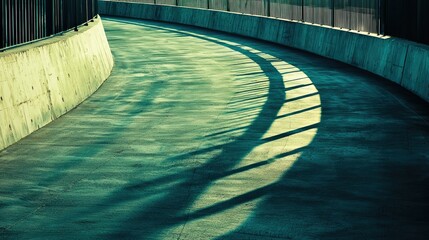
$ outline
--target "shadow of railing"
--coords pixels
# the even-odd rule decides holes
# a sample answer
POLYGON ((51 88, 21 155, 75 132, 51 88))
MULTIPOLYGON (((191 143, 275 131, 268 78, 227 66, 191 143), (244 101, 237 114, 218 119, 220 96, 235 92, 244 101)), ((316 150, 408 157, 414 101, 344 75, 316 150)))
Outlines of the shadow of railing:
MULTIPOLYGON (((135 233, 122 229, 134 229, 144 226, 143 235, 147 237, 160 237, 172 231, 179 237, 193 234, 186 229, 199 229, 211 226, 215 221, 219 229, 212 233, 220 239, 237 239, 260 234, 266 237, 289 238, 306 235, 306 231, 311 231, 316 238, 346 237, 352 234, 358 238, 368 236, 393 238, 410 234, 417 238, 427 231, 423 228, 429 208, 425 203, 429 196, 421 194, 428 185, 425 168, 418 169, 407 164, 409 157, 421 163, 425 158, 416 153, 412 153, 391 141, 396 136, 405 136, 408 128, 418 135, 424 134, 416 126, 401 120, 405 115, 369 107, 368 104, 376 102, 380 95, 378 91, 389 91, 396 88, 385 82, 373 83, 371 74, 364 74, 348 66, 340 65, 340 70, 321 76, 320 71, 340 64, 318 59, 317 64, 306 61, 296 61, 280 53, 258 50, 258 43, 233 42, 214 36, 205 36, 180 30, 181 34, 188 35, 216 43, 245 55, 260 66, 261 70, 269 79, 268 94, 264 93, 262 86, 254 85, 253 91, 248 88, 249 82, 239 83, 235 98, 229 105, 239 104, 225 112, 228 125, 206 135, 199 149, 174 156, 166 160, 179 162, 188 159, 209 160, 193 168, 192 174, 167 175, 147 182, 132 183, 108 197, 106 203, 113 199, 119 199, 118 204, 138 198, 143 195, 131 196, 125 191, 131 189, 146 190, 153 184, 172 181, 178 183, 148 204, 136 209, 136 213, 126 220, 111 237, 133 238, 135 233), (227 189, 228 181, 245 181, 236 189, 227 189), (402 167, 415 174, 411 182, 406 175, 399 172, 402 167), (391 128, 379 134, 374 134, 374 126, 391 128), (183 197, 182 189, 189 189, 185 201, 173 201, 183 197), (157 209, 163 209, 155 219, 147 219, 157 209), (343 78, 356 78, 361 82, 357 85, 343 78), (235 219, 224 224, 218 222, 230 218, 235 219), (384 122, 380 122, 379 113, 383 113, 384 122), (381 143, 389 143, 384 149, 380 149, 381 143), (232 140, 222 144, 216 144, 226 139, 232 140), (216 196, 223 188, 224 196, 216 196), (284 123, 291 124, 287 132, 284 123), (372 97, 363 100, 362 94, 372 97), (388 228, 377 228, 380 223, 388 228), (398 221, 406 224, 397 227, 398 221), (374 88, 367 88, 368 84, 373 84, 374 88), (274 131, 279 124, 284 126, 274 131), (336 93, 340 88, 344 94, 336 93), (286 89, 287 98, 283 94, 286 89)), ((397 99, 393 99, 384 106, 393 109, 397 107, 397 99)), ((303 59, 308 56, 300 51, 293 56, 303 55, 303 59)), ((176 32, 177 30, 161 27, 165 30, 176 32)), ((241 74, 241 78, 253 75, 241 74)), ((255 82, 265 83, 255 78, 255 82)))
MULTIPOLYGON (((147 191, 151 188, 157 188, 161 184, 167 184, 176 183, 176 187, 166 190, 161 197, 157 197, 148 205, 141 206, 136 212, 134 216, 130 216, 122 226, 118 226, 119 231, 109 237, 132 238, 137 236, 135 232, 131 232, 125 229, 134 229, 144 225, 144 237, 156 237, 173 228, 209 217, 236 208, 244 203, 261 200, 271 190, 273 181, 285 169, 283 164, 277 165, 284 167, 269 179, 254 185, 244 187, 239 191, 250 191, 241 195, 234 196, 227 200, 210 203, 203 203, 206 196, 210 196, 211 189, 216 188, 216 182, 232 176, 242 174, 275 163, 289 157, 295 159, 311 140, 313 135, 312 133, 302 145, 295 146, 287 152, 284 148, 284 141, 279 145, 283 147, 267 160, 251 163, 254 159, 250 157, 251 161, 242 161, 257 148, 305 132, 317 130, 319 115, 316 113, 316 122, 292 129, 286 132, 276 132, 268 133, 274 122, 278 119, 286 117, 279 112, 285 106, 285 91, 300 90, 307 87, 315 89, 307 77, 298 69, 276 58, 267 55, 244 44, 231 42, 214 37, 210 37, 184 31, 155 26, 157 23, 141 24, 145 27, 165 30, 185 36, 190 36, 215 43, 244 55, 260 66, 261 72, 237 74, 241 78, 246 80, 239 84, 235 99, 230 101, 229 105, 232 109, 226 111, 228 126, 224 126, 218 131, 208 134, 202 140, 201 147, 196 150, 171 157, 165 161, 181 161, 192 158, 208 160, 204 163, 194 168, 192 174, 177 173, 160 177, 147 181, 132 183, 113 193, 99 206, 106 206, 112 204, 122 204, 135 201, 143 196, 134 192, 141 190, 147 191), (254 83, 269 84, 264 87, 255 87, 249 88, 249 77, 257 75, 260 79, 260 74, 265 74, 269 81, 254 81, 254 83), (306 82, 286 88, 284 82, 290 81, 299 80, 306 82), (168 211, 160 211, 155 219, 146 217, 153 213, 154 209, 168 209, 168 211), (190 190, 184 202, 182 190, 191 186, 196 189, 190 190), (182 199, 172 208, 172 199, 182 199), (252 120, 243 126, 244 117, 252 120), (284 77, 300 73, 300 77, 284 77), (268 90, 268 94, 260 94, 264 91, 268 90), (212 144, 219 141, 223 144, 212 144), (225 138, 232 140, 225 142, 225 138)), ((320 112, 320 102, 316 101, 317 105, 291 112, 286 109, 286 114, 290 117, 315 110, 320 112)), ((319 96, 316 92, 308 94, 291 94, 291 101, 297 101, 319 96)), ((292 164, 293 160, 286 164, 288 168, 292 164)), ((246 219, 247 213, 242 216, 242 221, 246 219)))
MULTIPOLYGON (((176 225, 180 225, 188 221, 218 212, 223 211, 228 208, 228 204, 223 204, 203 210, 198 213, 182 213, 187 209, 195 202, 206 189, 210 187, 214 180, 222 178, 222 175, 228 175, 250 169, 250 165, 239 170, 233 168, 258 145, 263 144, 262 136, 269 128, 276 117, 284 102, 285 94, 282 75, 278 71, 271 63, 262 57, 247 50, 241 46, 216 39, 165 28, 152 26, 145 24, 146 28, 157 28, 177 33, 186 36, 191 36, 215 43, 233 50, 247 56, 250 60, 259 65, 261 69, 260 73, 264 73, 268 79, 268 94, 260 96, 266 101, 260 106, 257 104, 254 108, 260 110, 258 114, 254 116, 254 120, 249 125, 242 129, 244 131, 232 141, 224 144, 199 149, 196 151, 188 153, 165 160, 168 161, 180 161, 186 158, 190 157, 194 158, 201 154, 210 152, 214 150, 220 150, 220 153, 215 155, 205 163, 193 169, 194 173, 204 172, 208 169, 212 169, 217 172, 212 176, 193 174, 189 176, 174 177, 174 180, 179 182, 178 186, 173 189, 169 189, 162 198, 158 198, 149 206, 144 206, 143 210, 137 210, 134 216, 132 216, 118 229, 123 229, 111 235, 114 238, 118 237, 123 238, 134 238, 133 233, 125 229, 136 228, 141 225, 145 226, 145 237, 153 237, 159 235, 164 230, 176 225), (172 205, 170 200, 180 198, 183 194, 182 190, 195 184, 198 185, 199 191, 190 192, 185 201, 181 201, 174 209, 160 212, 156 219, 148 219, 147 216, 155 209, 164 209, 172 205)), ((157 184, 159 179, 150 182, 136 183, 131 184, 117 191, 110 197, 105 200, 111 204, 113 197, 113 202, 124 201, 130 201, 134 196, 128 194, 129 189, 141 188, 143 186, 147 187, 152 184, 157 184)), ((173 179, 170 175, 161 179, 173 179)), ((247 98, 240 101, 247 101, 252 100, 252 98, 247 98)), ((246 109, 241 108, 237 111, 242 111, 246 112, 246 109)), ((219 134, 223 133, 214 133, 214 135, 219 134)))

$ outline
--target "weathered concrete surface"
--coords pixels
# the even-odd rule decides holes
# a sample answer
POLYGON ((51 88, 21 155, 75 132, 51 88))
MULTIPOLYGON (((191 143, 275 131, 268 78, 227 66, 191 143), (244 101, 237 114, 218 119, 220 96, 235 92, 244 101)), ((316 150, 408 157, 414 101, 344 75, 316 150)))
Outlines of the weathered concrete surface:
POLYGON ((161 5, 130 3, 101 0, 99 4, 101 13, 114 16, 164 21, 195 26, 227 32, 269 41, 291 47, 300 49, 343 62, 371 72, 397 83, 429 102, 429 69, 427 65, 429 61, 429 47, 397 38, 383 37, 313 25, 279 19, 219 11, 161 5))
POLYGON ((81 27, 79 32, 71 32, 46 40, 9 50, 0 54, 0 150, 16 142, 72 109, 99 88, 102 83, 107 79, 113 66, 113 58, 106 38, 101 20, 97 19, 86 27, 81 27))
POLYGON ((429 50, 429 46, 425 45, 418 45, 414 44, 409 46, 407 53, 407 57, 405 63, 404 73, 401 81, 401 85, 408 89, 411 89, 415 93, 420 96, 428 96, 424 99, 429 102, 429 50))
POLYGON ((127 24, 114 19, 105 21, 106 30, 116 61, 112 75, 96 93, 74 110, 0 153, 0 236, 6 239, 298 239, 427 239, 429 232, 429 148, 429 114, 428 105, 396 85, 352 67, 302 52, 262 42, 181 26, 129 20, 137 24, 127 24))

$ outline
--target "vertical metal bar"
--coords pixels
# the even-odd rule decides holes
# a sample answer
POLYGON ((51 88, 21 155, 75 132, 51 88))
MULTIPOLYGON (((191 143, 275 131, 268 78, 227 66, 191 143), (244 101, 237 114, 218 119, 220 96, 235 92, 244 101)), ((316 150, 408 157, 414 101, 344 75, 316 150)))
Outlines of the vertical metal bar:
POLYGON ((43 1, 45 0, 40 0, 39 5, 40 3, 39 8, 39 19, 40 29, 40 33, 39 38, 45 37, 44 36, 44 27, 45 27, 43 23, 44 23, 44 13, 43 15, 44 10, 43 1))
POLYGON ((9 0, 9 33, 10 31, 9 39, 9 43, 8 41, 9 46, 14 44, 15 35, 14 32, 14 2, 13 4, 12 0, 9 0))
POLYGON ((331 14, 331 26, 334 27, 335 27, 335 0, 331 0, 331 9, 332 7, 331 14))
POLYGON ((84 11, 85 19, 85 25, 88 26, 88 19, 89 21, 88 16, 89 16, 88 11, 89 7, 88 9, 88 0, 85 0, 83 8, 84 8, 83 11, 84 11))
POLYGON ((18 0, 17 3, 17 21, 16 19, 17 27, 17 38, 18 44, 23 42, 22 24, 22 0, 18 0))
POLYGON ((41 7, 42 13, 41 11, 42 17, 42 37, 46 37, 48 34, 49 25, 48 22, 48 3, 49 0, 42 0, 41 5, 42 3, 42 9, 41 7))
POLYGON ((46 37, 47 35, 47 29, 48 25, 47 16, 47 1, 49 0, 43 0, 43 12, 42 10, 43 16, 43 27, 44 25, 43 30, 43 37, 46 37))
POLYGON ((55 11, 57 7, 56 1, 54 0, 52 0, 51 19, 52 17, 52 30, 51 34, 55 34, 57 22, 57 19, 55 17, 55 11))
POLYGON ((91 22, 94 22, 94 14, 95 16, 94 6, 95 0, 91 0, 91 9, 90 14, 91 12, 90 16, 91 14, 90 19, 91 17, 91 22))
POLYGON ((42 26, 41 22, 42 24, 42 13, 41 15, 42 10, 41 1, 43 0, 38 0, 38 14, 37 12, 38 18, 38 37, 36 38, 41 38, 42 36, 43 29, 42 31, 43 24, 42 26))
POLYGON ((44 37, 43 36, 43 26, 44 28, 43 23, 43 0, 39 0, 38 5, 38 24, 39 34, 38 38, 44 37))
POLYGON ((35 0, 34 4, 34 8, 33 12, 34 16, 34 30, 33 39, 37 38, 38 36, 38 1, 40 0, 35 0))
POLYGON ((304 12, 304 0, 301 0, 301 15, 302 13, 301 19, 303 23, 305 21, 304 12))
POLYGON ((26 6, 26 20, 27 36, 28 40, 30 41, 32 40, 31 25, 31 2, 33 1, 27 1, 26 6))
POLYGON ((15 10, 15 3, 10 0, 9 3, 10 3, 9 16, 10 27, 9 28, 10 33, 9 46, 14 44, 15 38, 14 30, 15 26, 14 27, 15 10))
POLYGON ((11 40, 11 5, 10 0, 7 0, 7 3, 5 7, 6 19, 6 32, 5 47, 6 47, 10 44, 11 40))
POLYGON ((37 6, 38 2, 37 1, 39 0, 34 0, 33 5, 33 12, 32 10, 33 18, 33 34, 32 39, 35 39, 37 36, 38 32, 38 28, 37 27, 38 25, 37 18, 38 20, 37 15, 38 15, 37 8, 38 10, 37 6))
POLYGON ((34 0, 32 0, 28 2, 28 20, 29 36, 29 40, 33 40, 34 38, 34 0))
POLYGON ((24 8, 24 4, 23 0, 21 0, 20 5, 20 11, 19 13, 20 17, 19 16, 20 24, 20 41, 21 43, 26 41, 25 26, 25 21, 24 8))
POLYGON ((40 38, 41 36, 41 31, 42 33, 41 26, 41 6, 40 4, 42 0, 38 0, 37 5, 37 21, 38 33, 37 38, 40 38))
POLYGON ((4 25, 5 21, 4 16, 5 16, 4 7, 4 1, 0 1, 0 49, 4 48, 4 42, 5 38, 4 33, 4 25))
POLYGON ((7 22, 7 26, 6 33, 7 35, 5 47, 11 45, 13 33, 12 28, 12 9, 11 0, 7 0, 8 2, 7 7, 6 5, 7 22))
POLYGON ((20 0, 16 0, 17 6, 16 23, 17 38, 17 42, 18 44, 23 42, 22 35, 23 37, 22 30, 22 21, 21 17, 22 7, 22 1, 20 0))
POLYGON ((49 34, 53 35, 55 31, 56 21, 56 20, 54 12, 56 8, 56 4, 55 0, 51 0, 51 6, 50 13, 49 13, 51 17, 52 21, 51 28, 51 32, 49 34))
POLYGON ((29 23, 30 22, 29 19, 28 13, 29 13, 28 5, 29 7, 28 1, 25 2, 24 13, 24 21, 25 33, 25 37, 26 41, 30 41, 31 39, 30 40, 29 23))
POLYGON ((12 33, 13 37, 13 41, 11 43, 12 45, 17 44, 18 40, 17 29, 17 23, 16 25, 17 20, 17 16, 16 16, 18 11, 17 10, 17 2, 15 1, 13 1, 13 19, 12 17, 13 22, 13 26, 12 31, 14 31, 14 33, 12 33))
MULTIPOLYGON (((86 23, 89 19, 88 18, 89 13, 88 15, 88 0, 85 0, 83 5, 83 9, 85 20, 86 23)), ((86 25, 88 25, 87 22, 86 25)))
POLYGON ((351 1, 352 0, 349 0, 348 3, 348 16, 349 22, 348 20, 349 24, 348 29, 351 30, 352 23, 351 4, 352 6, 351 1))
POLYGON ((38 38, 40 37, 40 0, 37 0, 36 7, 36 20, 37 26, 36 24, 37 30, 36 38, 38 38))
POLYGON ((15 3, 11 0, 10 1, 10 29, 9 27, 10 35, 9 46, 13 45, 15 42, 15 33, 14 35, 15 27, 15 3))
POLYGON ((22 27, 21 10, 21 3, 19 0, 15 0, 16 4, 15 25, 15 31, 17 31, 16 36, 16 44, 18 44, 22 43, 22 27))
POLYGON ((267 0, 267 4, 266 8, 267 6, 267 11, 266 16, 269 17, 271 16, 271 1, 269 0, 267 0))
POLYGON ((12 6, 11 11, 11 38, 12 36, 10 44, 12 45, 15 44, 16 35, 15 22, 15 13, 16 9, 15 11, 16 5, 15 7, 15 2, 11 2, 11 8, 12 6))
POLYGON ((12 0, 8 0, 8 10, 7 8, 8 16, 8 31, 9 35, 8 40, 8 44, 5 46, 9 46, 13 44, 13 40, 14 36, 13 31, 13 5, 11 1, 12 0))
MULTIPOLYGON (((356 10, 355 8, 356 22, 356 26, 354 27, 356 31, 357 30, 359 33, 361 30, 359 26, 360 24, 359 20, 360 22, 360 15, 362 15, 361 13, 356 11, 356 10)), ((361 4, 362 5, 358 7, 362 7, 363 3, 363 0, 360 1, 361 4)))
POLYGON ((63 0, 58 0, 58 8, 56 12, 55 13, 55 14, 58 19, 58 25, 56 31, 56 33, 61 32, 63 28, 64 20, 64 15, 62 14, 63 4, 63 0))
POLYGON ((78 20, 78 5, 77 1, 79 0, 75 0, 74 3, 74 12, 75 10, 74 17, 74 24, 73 22, 74 27, 74 31, 78 31, 78 26, 77 28, 78 20))
POLYGON ((387 4, 388 4, 386 0, 379 0, 380 2, 380 35, 384 35, 386 34, 387 14, 386 10, 387 8, 387 4))
POLYGON ((46 24, 46 36, 48 36, 52 34, 52 32, 54 20, 52 17, 52 16, 53 0, 44 0, 46 1, 45 4, 46 8, 45 6, 46 24))
POLYGON ((9 37, 10 37, 9 34, 10 30, 9 29, 9 8, 10 6, 8 1, 6 0, 4 6, 4 16, 3 16, 5 21, 4 24, 4 42, 3 47, 6 47, 8 45, 9 37))
POLYGON ((2 17, 1 24, 2 32, 1 30, 2 37, 1 46, 0 48, 3 48, 7 46, 8 34, 8 13, 7 8, 8 10, 8 5, 7 1, 1 1, 2 9, 1 8, 2 14, 1 12, 2 17))

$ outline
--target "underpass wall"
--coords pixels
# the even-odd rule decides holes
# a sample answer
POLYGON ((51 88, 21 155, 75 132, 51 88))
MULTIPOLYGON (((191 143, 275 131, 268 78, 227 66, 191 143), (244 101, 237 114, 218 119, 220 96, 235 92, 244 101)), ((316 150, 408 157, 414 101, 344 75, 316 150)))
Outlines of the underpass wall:
POLYGON ((424 45, 397 38, 385 37, 378 36, 304 23, 272 18, 220 11, 161 5, 120 2, 101 0, 99 4, 100 13, 105 15, 152 20, 196 26, 264 40, 303 50, 346 63, 371 72, 399 84, 429 102, 429 46, 424 45))
POLYGON ((14 48, 0 53, 0 151, 59 117, 75 107, 97 90, 110 74, 113 66, 113 60, 101 20, 97 18, 94 22, 90 22, 88 26, 81 26, 78 32, 71 31, 48 39, 14 48))

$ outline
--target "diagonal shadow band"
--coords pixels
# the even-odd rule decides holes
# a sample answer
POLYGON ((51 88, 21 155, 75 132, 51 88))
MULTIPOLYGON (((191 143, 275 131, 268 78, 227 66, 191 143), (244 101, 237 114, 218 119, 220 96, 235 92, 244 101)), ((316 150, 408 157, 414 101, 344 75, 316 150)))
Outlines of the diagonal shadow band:
MULTIPOLYGON (((260 141, 264 134, 275 120, 280 109, 283 105, 286 97, 282 74, 267 60, 255 53, 236 45, 230 44, 226 42, 189 33, 177 30, 163 28, 146 24, 127 22, 128 23, 140 25, 150 28, 162 29, 186 36, 191 36, 229 48, 246 56, 254 62, 258 64, 264 73, 266 73, 269 80, 269 85, 268 94, 260 112, 252 122, 245 130, 244 133, 232 142, 221 148, 221 152, 204 164, 193 169, 194 172, 203 172, 207 169, 215 169, 219 172, 225 172, 229 171, 239 163, 244 156, 261 143, 260 141)), ((187 210, 203 191, 212 184, 213 179, 204 176, 192 174, 190 177, 185 177, 175 189, 170 189, 165 193, 163 197, 159 198, 149 206, 145 206, 133 216, 118 226, 118 231, 107 235, 111 238, 133 238, 135 233, 125 230, 126 229, 135 229, 142 225, 145 225, 145 238, 155 237, 160 234, 167 228, 184 223, 193 216, 183 216, 180 214, 187 210), (152 212, 152 209, 163 209, 171 205, 171 199, 176 199, 178 196, 183 194, 181 189, 189 189, 193 184, 198 184, 198 191, 189 192, 186 200, 180 204, 182 205, 167 212, 160 212, 159 218, 153 219, 147 219, 148 213, 152 212), (176 216, 181 215, 182 221, 177 221, 176 216)), ((114 199, 124 201, 127 197, 127 189, 131 186, 127 186, 106 198, 106 202, 110 202, 114 199)))

